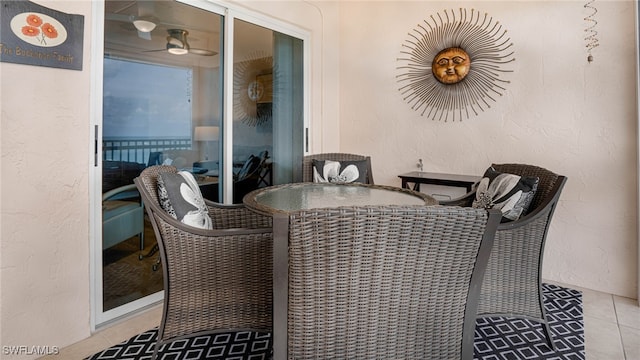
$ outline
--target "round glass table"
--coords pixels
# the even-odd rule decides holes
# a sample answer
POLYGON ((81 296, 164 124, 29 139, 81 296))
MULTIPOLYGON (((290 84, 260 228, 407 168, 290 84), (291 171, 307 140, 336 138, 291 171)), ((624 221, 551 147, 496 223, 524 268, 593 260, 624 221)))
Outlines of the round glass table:
POLYGON ((437 205, 437 201, 429 195, 396 187, 377 185, 360 184, 312 183, 295 183, 262 188, 245 195, 243 202, 249 208, 264 214, 271 215, 275 213, 287 213, 299 210, 308 209, 347 206, 418 205, 437 205))

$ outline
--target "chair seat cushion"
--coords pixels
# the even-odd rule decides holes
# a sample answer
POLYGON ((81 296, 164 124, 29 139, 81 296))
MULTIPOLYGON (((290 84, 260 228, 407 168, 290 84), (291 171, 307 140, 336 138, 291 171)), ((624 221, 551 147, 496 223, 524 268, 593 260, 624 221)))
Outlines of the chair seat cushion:
POLYGON ((535 194, 539 180, 537 177, 525 177, 513 174, 501 173, 490 167, 487 170, 477 187, 475 199, 471 206, 475 208, 483 208, 487 209, 492 208, 500 209, 503 216, 502 222, 516 220, 528 212, 531 203, 535 194))
POLYGON ((205 203, 198 185, 194 177, 190 172, 185 171, 181 171, 177 173, 160 173, 158 177, 158 194, 161 207, 173 217, 185 224, 195 227, 205 229, 213 229, 212 221, 208 214, 208 209, 205 203))
POLYGON ((319 160, 313 159, 313 182, 349 183, 353 182, 366 183, 367 175, 367 160, 351 161, 343 161, 319 160))

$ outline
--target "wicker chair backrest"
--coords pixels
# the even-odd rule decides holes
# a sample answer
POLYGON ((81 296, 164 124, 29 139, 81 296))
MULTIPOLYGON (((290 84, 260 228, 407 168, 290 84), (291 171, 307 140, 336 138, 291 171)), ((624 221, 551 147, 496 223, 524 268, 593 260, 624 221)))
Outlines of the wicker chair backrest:
POLYGON ((371 160, 370 156, 359 155, 355 154, 343 153, 324 153, 320 154, 307 155, 303 159, 303 182, 313 182, 313 160, 351 161, 359 161, 364 160, 368 161, 367 172, 367 179, 366 183, 370 184, 374 184, 372 172, 371 160))
POLYGON ((478 290, 500 215, 498 210, 490 210, 491 220, 485 210, 459 207, 425 206, 387 206, 383 207, 348 207, 300 211, 289 216, 289 307, 288 344, 289 358, 322 359, 371 358, 388 359, 471 359, 473 355, 473 337, 478 290))
POLYGON ((148 197, 153 199, 154 203, 159 206, 159 200, 157 188, 157 179, 159 174, 165 172, 174 173, 178 172, 176 168, 172 166, 162 165, 154 165, 156 166, 151 166, 144 169, 139 176, 139 180, 140 180, 143 186, 142 191, 146 191, 148 197))
POLYGON ((541 167, 523 164, 494 164, 492 165, 497 171, 523 176, 539 177, 539 182, 538 187, 529 209, 530 212, 542 204, 549 196, 554 196, 551 193, 558 179, 559 175, 541 167))

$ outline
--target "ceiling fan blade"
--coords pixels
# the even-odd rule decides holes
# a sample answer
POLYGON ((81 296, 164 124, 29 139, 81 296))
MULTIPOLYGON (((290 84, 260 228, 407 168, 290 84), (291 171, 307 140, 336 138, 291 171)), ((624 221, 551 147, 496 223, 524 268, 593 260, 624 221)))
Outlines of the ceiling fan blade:
POLYGON ((125 22, 132 23, 134 19, 135 21, 135 16, 131 15, 120 14, 112 13, 105 13, 105 20, 116 21, 121 22, 125 22))
POLYGON ((190 48, 189 51, 190 54, 198 55, 203 56, 213 56, 218 54, 218 53, 212 50, 203 49, 195 48, 190 48))

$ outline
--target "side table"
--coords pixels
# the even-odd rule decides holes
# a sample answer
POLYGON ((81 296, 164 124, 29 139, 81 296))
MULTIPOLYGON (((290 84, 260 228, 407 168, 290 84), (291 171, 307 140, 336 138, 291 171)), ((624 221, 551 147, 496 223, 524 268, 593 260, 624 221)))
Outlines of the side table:
POLYGON ((477 176, 453 174, 437 173, 417 171, 402 174, 397 176, 402 179, 402 188, 412 189, 416 191, 420 191, 420 184, 428 184, 457 187, 465 187, 466 192, 470 192, 476 183, 481 180, 482 176, 477 176), (410 187, 410 183, 414 183, 412 187, 410 187))

